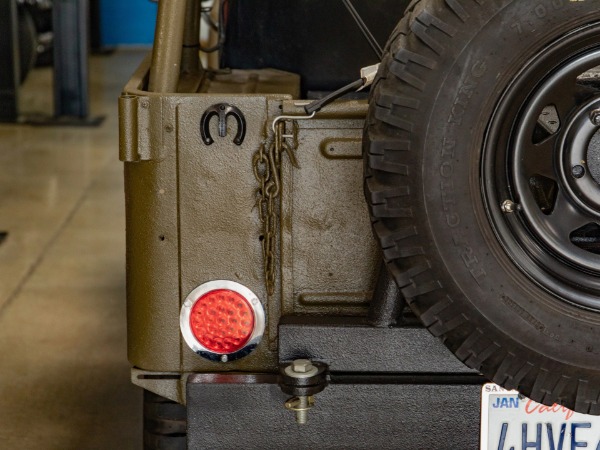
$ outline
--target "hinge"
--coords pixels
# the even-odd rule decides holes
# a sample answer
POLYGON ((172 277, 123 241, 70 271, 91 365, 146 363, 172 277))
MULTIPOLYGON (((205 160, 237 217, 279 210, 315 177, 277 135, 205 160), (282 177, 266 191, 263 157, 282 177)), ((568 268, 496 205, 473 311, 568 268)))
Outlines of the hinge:
POLYGON ((160 155, 163 142, 162 127, 162 102, 160 98, 153 98, 130 95, 122 95, 119 99, 119 157, 122 162, 135 162, 156 160, 160 159, 160 155))

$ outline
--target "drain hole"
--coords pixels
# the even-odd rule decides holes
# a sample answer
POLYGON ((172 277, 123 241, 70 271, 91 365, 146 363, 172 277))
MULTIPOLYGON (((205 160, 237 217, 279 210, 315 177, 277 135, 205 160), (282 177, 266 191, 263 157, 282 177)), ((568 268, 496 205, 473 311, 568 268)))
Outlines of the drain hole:
POLYGON ((571 242, 576 246, 584 250, 594 254, 600 254, 600 226, 595 223, 590 223, 572 232, 570 236, 571 242))
POLYGON ((535 175, 529 179, 530 188, 536 203, 544 215, 550 215, 554 209, 558 193, 558 185, 554 180, 540 175, 535 175))
POLYGON ((555 134, 560 128, 561 124, 557 109, 554 105, 547 105, 542 111, 534 129, 532 140, 534 144, 539 144, 549 137, 555 134))
POLYGON ((8 232, 2 231, 0 231, 0 244, 2 244, 6 239, 8 235, 8 232))

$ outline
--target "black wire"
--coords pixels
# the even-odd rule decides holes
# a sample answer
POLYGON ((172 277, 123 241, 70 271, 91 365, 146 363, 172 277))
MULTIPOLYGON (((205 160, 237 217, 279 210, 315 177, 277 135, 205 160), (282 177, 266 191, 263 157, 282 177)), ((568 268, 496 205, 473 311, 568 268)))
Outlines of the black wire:
POLYGON ((376 54, 379 60, 382 61, 383 51, 381 47, 357 11, 349 0, 342 0, 347 9, 352 16, 373 50, 376 54))
POLYGON ((221 49, 225 43, 226 33, 224 15, 224 9, 226 4, 229 0, 222 0, 219 6, 218 23, 218 30, 219 38, 217 43, 214 47, 205 48, 200 45, 200 51, 207 53, 212 53, 221 49))
POLYGON ((343 87, 321 99, 315 101, 309 104, 304 107, 305 111, 308 115, 318 111, 328 104, 348 93, 356 91, 364 85, 364 81, 362 78, 343 87))
POLYGON ((211 16, 210 15, 210 11, 203 11, 202 13, 202 17, 212 30, 218 32, 219 30, 218 24, 214 22, 211 16))

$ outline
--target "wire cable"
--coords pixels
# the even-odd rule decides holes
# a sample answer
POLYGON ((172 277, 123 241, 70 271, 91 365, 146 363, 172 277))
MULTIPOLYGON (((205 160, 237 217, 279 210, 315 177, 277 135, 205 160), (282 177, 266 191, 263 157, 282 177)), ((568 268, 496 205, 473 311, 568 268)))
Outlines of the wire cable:
MULTIPOLYGON (((200 51, 207 53, 212 53, 221 50, 225 42, 226 36, 225 17, 225 13, 224 13, 226 5, 228 2, 228 0, 221 0, 219 7, 218 21, 217 28, 219 38, 217 44, 212 47, 206 48, 200 45, 200 51)), ((209 27, 210 25, 212 29, 213 22, 212 26, 209 22, 209 27)))
POLYGON ((350 0, 342 0, 346 8, 352 16, 373 50, 376 54, 379 60, 381 61, 383 56, 383 50, 367 26, 363 20, 360 15, 352 4, 350 0))
POLYGON ((361 78, 347 85, 328 95, 321 99, 315 101, 309 104, 304 107, 305 112, 309 115, 319 111, 325 106, 331 103, 335 100, 351 92, 355 92, 365 85, 365 81, 361 78))

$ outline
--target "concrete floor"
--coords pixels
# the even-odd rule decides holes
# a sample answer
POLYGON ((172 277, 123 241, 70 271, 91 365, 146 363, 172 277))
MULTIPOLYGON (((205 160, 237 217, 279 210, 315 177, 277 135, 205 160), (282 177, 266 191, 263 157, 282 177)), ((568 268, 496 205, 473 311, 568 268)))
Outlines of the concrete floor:
MULTIPOLYGON (((143 56, 144 52, 122 51, 109 56, 93 57, 91 61, 91 110, 93 115, 107 115, 99 128, 62 128, 0 125, 0 230, 9 234, 0 247, 0 449, 141 449, 141 390, 130 384, 126 353, 124 205, 122 167, 118 159, 117 99, 121 89, 143 56)), ((50 69, 36 69, 22 88, 21 113, 37 112, 52 113, 50 69)))

